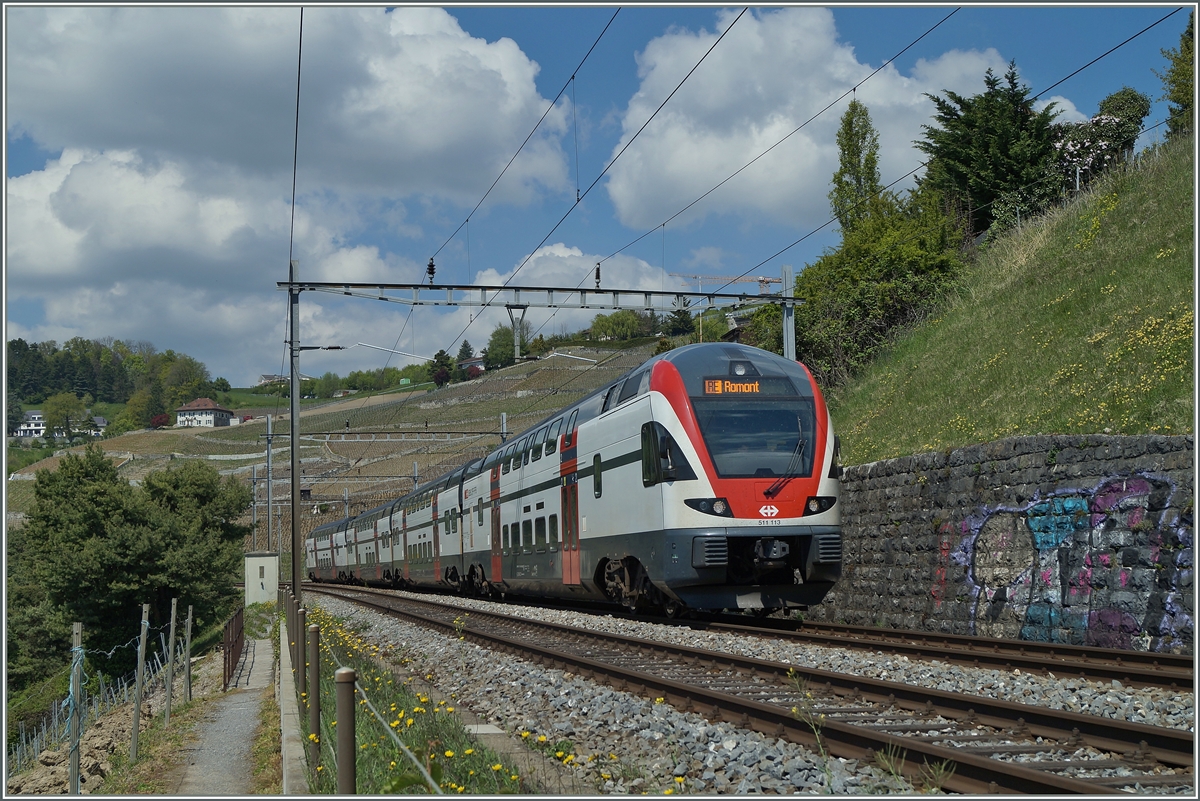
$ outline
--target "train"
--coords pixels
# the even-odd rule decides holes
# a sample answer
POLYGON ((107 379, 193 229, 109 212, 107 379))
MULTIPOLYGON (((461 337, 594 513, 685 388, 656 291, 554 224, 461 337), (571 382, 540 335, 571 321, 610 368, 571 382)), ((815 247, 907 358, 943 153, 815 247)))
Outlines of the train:
POLYGON ((501 443, 496 449, 375 508, 313 529, 304 540, 309 580, 416 589, 438 589, 479 596, 591 601, 674 616, 690 610, 738 610, 761 614, 819 604, 840 577, 842 564, 839 445, 821 390, 804 364, 752 346, 720 342, 688 345, 664 352, 501 443))

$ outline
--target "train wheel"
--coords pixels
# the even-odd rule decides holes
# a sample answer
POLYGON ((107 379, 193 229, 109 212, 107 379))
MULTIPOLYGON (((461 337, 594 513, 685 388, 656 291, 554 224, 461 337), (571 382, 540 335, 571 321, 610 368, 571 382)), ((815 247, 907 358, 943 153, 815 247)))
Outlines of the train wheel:
POLYGON ((639 561, 631 556, 619 561, 610 561, 605 564, 604 571, 605 591, 609 599, 621 605, 631 614, 635 613, 649 583, 644 571, 639 561))
POLYGON ((684 615, 686 610, 685 605, 678 601, 673 599, 668 599, 663 605, 663 611, 665 616, 672 619, 678 618, 684 615))

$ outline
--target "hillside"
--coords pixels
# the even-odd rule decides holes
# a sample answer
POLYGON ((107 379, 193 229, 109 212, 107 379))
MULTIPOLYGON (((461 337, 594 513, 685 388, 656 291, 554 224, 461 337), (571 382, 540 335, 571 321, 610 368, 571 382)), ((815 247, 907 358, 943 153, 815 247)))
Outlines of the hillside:
MULTIPOLYGON (((354 514, 410 488, 414 464, 423 480, 484 454, 499 442, 500 414, 506 412, 509 433, 516 433, 642 363, 653 353, 654 343, 621 349, 574 347, 559 349, 575 358, 548 357, 489 372, 472 381, 449 385, 432 392, 366 394, 302 410, 300 454, 304 488, 312 490, 301 525, 303 531, 342 515, 346 498, 354 514), (459 432, 482 432, 474 437, 459 432)), ((266 449, 264 420, 259 419, 227 428, 189 428, 131 432, 101 442, 106 453, 117 459, 121 476, 139 481, 148 471, 167 468, 173 459, 201 457, 223 472, 249 481, 257 468, 259 501, 265 501, 266 449)), ((55 467, 59 458, 49 458, 18 471, 18 480, 8 482, 8 512, 27 513, 33 507, 33 477, 38 469, 55 467)), ((276 501, 287 498, 290 476, 289 421, 283 416, 274 422, 273 471, 278 480, 276 501)), ((291 530, 287 506, 281 510, 283 531, 291 530)), ((266 511, 259 510, 260 528, 266 511)), ((286 413, 286 400, 279 410, 286 413)))
POLYGON ((1189 140, 1160 148, 1107 175, 1072 202, 1000 238, 985 249, 940 311, 906 334, 852 382, 828 394, 834 425, 842 437, 844 462, 852 464, 987 441, 1015 434, 1058 433, 1193 433, 1194 245, 1193 141, 1189 140))

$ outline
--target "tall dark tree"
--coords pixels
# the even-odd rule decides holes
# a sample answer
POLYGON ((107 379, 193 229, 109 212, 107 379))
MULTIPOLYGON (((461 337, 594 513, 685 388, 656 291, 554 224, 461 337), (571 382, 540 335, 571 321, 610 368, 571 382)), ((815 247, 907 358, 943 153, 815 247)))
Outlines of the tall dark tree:
MULTIPOLYGON (((89 447, 82 455, 66 454, 56 470, 40 470, 35 481, 35 503, 25 524, 9 542, 10 583, 16 574, 29 601, 46 604, 45 614, 32 616, 28 624, 38 630, 57 630, 63 620, 82 621, 89 652, 114 650, 111 658, 97 657, 103 670, 116 675, 132 668, 137 654, 129 647, 115 649, 136 637, 141 604, 150 603, 152 625, 159 626, 169 615, 171 597, 194 606, 195 622, 200 631, 216 622, 236 604, 236 582, 246 528, 235 523, 251 500, 248 488, 232 479, 222 480, 214 467, 190 459, 175 469, 147 475, 141 487, 131 487, 97 445, 89 447)), ((15 631, 9 619, 9 669, 13 667, 12 643, 29 640, 28 631, 15 631)))
POLYGON ((988 229, 994 217, 993 205, 1005 195, 1019 194, 1034 208, 1058 192, 1058 185, 1046 180, 1055 158, 1052 123, 1057 113, 1052 102, 1040 111, 1034 111, 1029 86, 1019 85, 1015 62, 1011 62, 1002 81, 989 68, 985 74, 985 92, 968 98, 947 90, 945 99, 927 94, 936 106, 935 125, 924 125, 925 140, 915 142, 916 147, 932 157, 924 180, 933 188, 940 190, 967 212, 970 232, 975 235, 988 229))
POLYGON ((683 306, 675 309, 668 316, 666 322, 666 332, 672 336, 678 336, 692 333, 695 329, 695 321, 691 312, 687 306, 683 306))
POLYGON ((1172 138, 1190 134, 1194 129, 1194 10, 1191 10, 1185 31, 1181 36, 1179 47, 1160 51, 1168 61, 1167 69, 1161 73, 1155 69, 1155 73, 1163 83, 1164 93, 1160 99, 1169 101, 1169 112, 1167 137, 1172 138))
POLYGON ((439 350, 428 364, 429 373, 431 379, 437 387, 445 386, 452 378, 455 365, 449 354, 444 350, 439 350))
POLYGON ((878 134, 871 121, 867 106, 854 99, 843 115, 837 135, 839 154, 839 167, 832 178, 832 188, 828 195, 834 215, 844 233, 852 231, 855 226, 868 212, 869 205, 882 191, 878 166, 878 134))
POLYGON ((24 411, 22 406, 18 399, 9 391, 6 398, 6 428, 9 436, 15 436, 24 418, 24 411))
MULTIPOLYGON (((513 330, 511 326, 501 323, 495 327, 490 335, 488 344, 483 353, 485 367, 490 370, 510 365, 515 363, 515 359, 513 347, 513 330)), ((529 321, 522 321, 519 330, 521 354, 527 353, 529 341, 531 337, 531 327, 529 321)))

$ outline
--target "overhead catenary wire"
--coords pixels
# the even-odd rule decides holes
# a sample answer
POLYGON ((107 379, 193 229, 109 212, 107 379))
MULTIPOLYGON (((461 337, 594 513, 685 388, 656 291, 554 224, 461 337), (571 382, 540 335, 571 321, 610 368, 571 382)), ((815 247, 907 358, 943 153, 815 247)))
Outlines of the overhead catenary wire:
MULTIPOLYGON (((749 7, 744 7, 738 15, 725 29, 657 108, 596 177, 589 186, 522 261, 509 277, 504 281, 503 286, 507 286, 526 265, 571 214, 640 135, 695 72, 747 11, 749 7)), ((452 341, 456 341, 462 337, 473 323, 473 319, 452 341)), ((482 307, 486 308, 499 294, 498 290, 482 307)))
MULTIPOLYGON (((662 232, 663 267, 665 271, 665 226, 762 158, 831 108, 847 96, 856 93, 856 89, 864 84, 943 24, 962 8, 958 7, 941 19, 845 92, 784 136, 758 154, 752 159, 662 222, 604 258, 597 265, 602 264, 660 229, 662 232)), ((538 332, 557 314, 557 310, 538 328, 538 332)), ((576 286, 581 286, 586 279, 586 275, 576 286)))
POLYGON ((612 258, 677 218, 766 155, 823 114, 846 97, 856 93, 856 89, 864 84, 961 10, 961 6, 952 11, 882 64, 875 70, 791 131, 761 152, 752 159, 685 206, 674 213, 661 223, 602 259, 601 263, 612 258))
MULTIPOLYGON (((549 113, 553 109, 568 87, 572 86, 578 72, 586 62, 615 19, 621 9, 618 7, 572 73, 571 76, 548 106, 546 110, 514 154, 466 218, 434 253, 434 258, 446 247, 480 207, 518 156, 549 113)), ((578 165, 577 167, 577 181, 578 179, 578 165)))
MULTIPOLYGON (((1152 24, 1144 28, 1080 67, 1034 96, 1029 99, 1035 100, 1042 95, 1141 36, 1180 10, 1176 9, 1152 24)), ((742 278, 791 249, 834 222, 837 218, 831 218, 824 223, 765 259, 748 268, 736 277, 742 278)), ((923 162, 907 173, 881 189, 874 197, 917 172, 922 167, 926 166, 928 162, 923 162)), ((723 285, 718 291, 734 282, 730 281, 723 285)))
MULTIPOLYGON (((1171 15, 1175 13, 1180 9, 1176 9, 1176 10, 1165 16, 1161 19, 1134 35, 1128 38, 1116 46, 1107 51, 1078 69, 1074 71, 1064 78, 1049 87, 1041 92, 1035 98, 1047 92, 1056 87, 1071 77, 1072 77, 1093 64, 1094 64, 1106 56, 1110 54, 1118 49, 1122 46, 1132 41, 1152 28, 1171 16, 1171 15)), ((765 264, 793 247, 806 239, 814 234, 818 231, 826 227, 834 221, 831 219, 821 226, 815 229, 804 236, 796 240, 784 248, 778 251, 771 256, 748 269, 738 277, 744 276, 765 264)), ((734 173, 734 174, 730 176, 723 181, 708 192, 704 195, 692 202, 689 206, 682 209, 666 221, 653 229, 632 242, 624 248, 615 252, 607 258, 610 258, 623 250, 646 236, 659 228, 665 226, 665 223, 670 221, 672 219, 685 211, 697 202, 702 199, 713 191, 721 185, 738 173, 734 173)), ((904 175, 892 182, 882 189, 880 190, 881 192, 889 190, 891 187, 895 186, 899 182, 904 180, 915 173, 919 170, 924 166, 925 166, 926 162, 922 162, 922 163, 904 175)), ((908 49, 914 44, 938 26, 936 25, 916 40, 903 50, 898 53, 891 59, 883 65, 872 74, 873 75, 875 74, 893 60, 898 57, 904 52, 908 49)), ((850 91, 852 94, 858 86, 860 86, 864 82, 872 76, 868 76, 868 77, 854 86, 850 91)), ((1163 123, 1159 123, 1158 125, 1152 126, 1148 128, 1143 129, 1142 133, 1143 133, 1149 130, 1153 130, 1163 123)), ((951 16, 949 15, 937 24, 939 25, 951 16)), ((768 150, 761 154, 755 158, 759 158, 767 152, 769 152, 769 148, 768 150)), ((606 172, 609 167, 613 166, 611 161, 610 164, 605 168, 606 172)), ((579 376, 575 376, 566 383, 569 383, 579 376)), ((547 235, 546 240, 553 234, 553 229, 550 234, 547 235)), ((1039 181, 1035 182, 1031 185, 1038 183, 1041 181, 1047 179, 1039 179, 1039 181)), ((589 190, 596 184, 593 182, 592 186, 589 186, 589 190)), ((727 33, 729 29, 727 27, 726 31, 727 33)), ((602 172, 600 177, 604 176, 602 172)), ((555 228, 556 230, 558 226, 556 224, 555 228)), ((728 282, 725 286, 729 286, 728 282)), ((597 181, 600 180, 598 176, 597 181)), ((991 204, 984 204, 985 206, 991 204)), ((526 262, 529 261, 527 257, 526 262)), ((521 265, 524 266, 525 262, 521 265)), ((466 329, 462 332, 465 333, 466 329)), ((955 9, 956 12, 959 9, 955 9)), ((628 142, 626 146, 628 148, 628 142)), ((615 158, 612 160, 615 162, 615 158)), ((745 165, 749 167, 749 164, 745 165)), ((746 169, 744 167, 740 169, 746 169)), ((983 206, 979 207, 983 209, 983 206)), ((664 248, 665 246, 665 240, 664 242, 664 248)), ((526 408, 532 408, 531 406, 526 408)), ((731 29, 732 25, 729 26, 731 29)), ((844 98, 845 95, 841 96, 844 98)), ((647 123, 650 121, 648 119, 647 123)), ((643 124, 643 129, 645 127, 643 124)), ((544 328, 545 323, 543 323, 544 328)), ((630 144, 633 141, 631 140, 630 144)), ((954 13, 953 11, 951 15, 954 13)), ((805 124, 807 124, 807 120, 805 124)), ((568 214, 570 213, 568 210, 568 214)), ((543 244, 545 240, 544 238, 543 244)), ((711 53, 711 47, 710 50, 711 53)), ((624 150, 621 151, 624 152, 624 150)), ((514 274, 515 277, 515 271, 514 274)), ((538 329, 541 330, 541 328, 538 329)), ((740 19, 740 14, 739 17, 740 19)), ((661 110, 661 105, 660 108, 661 110)), ((640 134, 640 129, 639 132, 640 134)), ((564 218, 565 220, 565 215, 564 218)), ((560 223, 561 225, 561 220, 560 223)), ((536 253, 536 248, 535 251, 536 253)), ((510 279, 511 281, 511 276, 510 279)))

